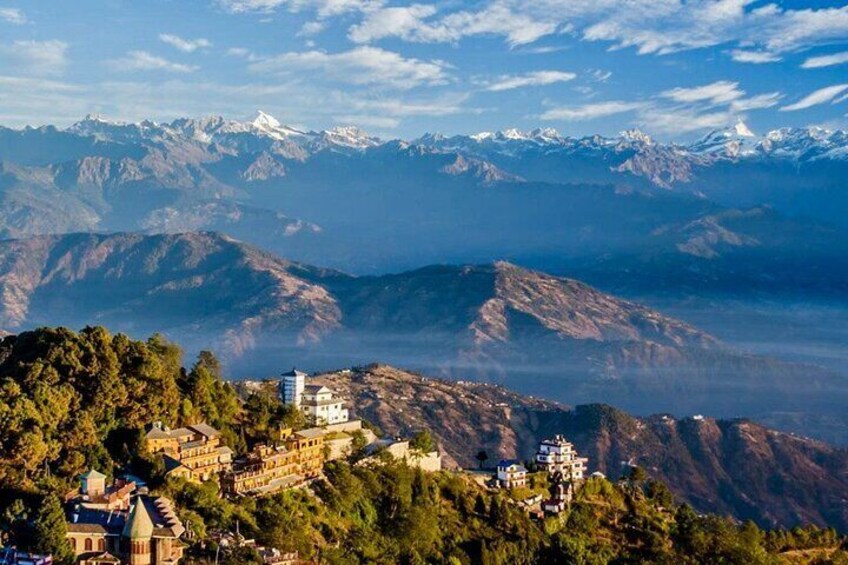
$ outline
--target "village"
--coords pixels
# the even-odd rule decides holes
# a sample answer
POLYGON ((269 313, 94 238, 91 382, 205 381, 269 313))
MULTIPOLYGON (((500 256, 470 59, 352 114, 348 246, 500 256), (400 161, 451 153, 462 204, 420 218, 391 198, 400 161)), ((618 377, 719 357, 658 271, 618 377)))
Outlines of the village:
MULTIPOLYGON (((351 419, 345 401, 327 386, 309 383, 309 374, 294 369, 282 375, 276 386, 280 401, 301 411, 310 426, 302 429, 280 428, 276 443, 254 445, 248 452, 236 455, 218 430, 202 422, 172 429, 157 421, 146 426, 143 449, 163 462, 166 476, 196 483, 215 482, 221 498, 258 497, 287 489, 306 488, 321 477, 325 462, 350 457, 357 441, 362 454, 356 465, 378 465, 388 457, 429 473, 442 470, 442 458, 437 448, 427 451, 415 447, 409 438, 380 438, 359 419, 351 419)), ((169 499, 152 494, 142 478, 129 474, 110 479, 98 469, 91 469, 79 477, 79 486, 64 496, 68 539, 78 565, 177 565, 183 558, 188 532, 169 499)), ((532 461, 502 460, 491 470, 457 469, 485 488, 507 492, 512 502, 537 519, 563 513, 586 478, 588 459, 578 455, 572 444, 561 435, 541 441, 532 461)), ((305 563, 296 552, 288 553, 259 546, 235 532, 221 532, 216 539, 221 546, 244 544, 252 546, 268 565, 291 565, 305 563)), ((52 557, 18 552, 0 548, 0 565, 51 565, 52 557)))

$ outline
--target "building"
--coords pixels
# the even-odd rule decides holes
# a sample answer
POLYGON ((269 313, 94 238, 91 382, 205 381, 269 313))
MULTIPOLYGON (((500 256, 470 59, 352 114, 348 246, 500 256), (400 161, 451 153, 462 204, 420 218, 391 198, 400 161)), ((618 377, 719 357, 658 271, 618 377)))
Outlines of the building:
POLYGON ((543 511, 548 514, 557 515, 565 510, 574 497, 575 491, 573 481, 555 483, 551 488, 551 498, 543 501, 541 506, 543 511))
POLYGON ((66 503, 84 503, 87 508, 94 508, 106 510, 125 510, 129 508, 132 494, 136 492, 138 486, 134 481, 123 478, 119 478, 107 485, 107 476, 93 469, 80 476, 80 486, 66 494, 64 498, 66 503))
POLYGON ((347 422, 349 419, 348 409, 344 408, 344 403, 341 399, 337 399, 334 392, 326 386, 318 385, 306 385, 303 390, 300 405, 301 409, 309 421, 314 425, 329 425, 347 422))
POLYGON ((276 446, 258 445, 245 457, 235 461, 232 471, 224 474, 222 478, 222 488, 227 495, 260 495, 299 485, 321 474, 324 462, 324 430, 316 428, 295 432, 283 430, 283 444, 276 446))
POLYGON ((416 467, 425 471, 431 472, 440 471, 442 468, 442 461, 440 453, 435 450, 428 453, 424 453, 410 447, 409 440, 393 439, 381 439, 370 443, 366 448, 370 456, 358 462, 361 464, 370 464, 376 461, 379 453, 388 453, 395 459, 404 461, 409 467, 416 467))
POLYGON ((66 516, 69 543, 80 565, 177 565, 182 558, 184 545, 180 539, 185 529, 175 512, 169 500, 136 494, 133 490, 134 483, 119 480, 110 485, 103 484, 103 492, 99 491, 101 473, 89 472, 81 478, 81 485, 76 494, 67 501, 66 516))
POLYGON ((497 473, 496 477, 499 485, 503 488, 513 488, 526 486, 527 480, 527 470, 518 460, 503 460, 498 463, 497 468, 497 473))
POLYGON ((324 455, 324 439, 325 431, 320 428, 311 428, 284 435, 286 448, 298 452, 298 459, 301 473, 305 479, 310 479, 315 478, 321 475, 325 458, 324 455))
POLYGON ((279 394, 283 403, 299 407, 312 425, 321 426, 343 423, 349 421, 349 413, 342 400, 336 398, 334 392, 327 387, 320 385, 306 385, 307 374, 292 368, 290 372, 283 374, 279 387, 279 394))
POLYGON ((535 459, 540 468, 546 471, 551 475, 559 474, 563 479, 574 480, 583 480, 586 468, 589 459, 579 457, 572 443, 568 442, 562 435, 557 435, 552 439, 547 439, 542 441, 536 454, 535 459))
POLYGON ((282 378, 279 390, 281 399, 283 403, 299 406, 301 401, 305 386, 305 381, 308 375, 294 368, 289 372, 281 375, 282 378))
POLYGON ((218 479, 220 473, 227 471, 231 468, 233 451, 223 444, 220 432, 203 423, 188 426, 176 429, 169 429, 160 422, 155 422, 145 436, 147 449, 154 454, 162 453, 166 468, 166 474, 199 482, 218 479))

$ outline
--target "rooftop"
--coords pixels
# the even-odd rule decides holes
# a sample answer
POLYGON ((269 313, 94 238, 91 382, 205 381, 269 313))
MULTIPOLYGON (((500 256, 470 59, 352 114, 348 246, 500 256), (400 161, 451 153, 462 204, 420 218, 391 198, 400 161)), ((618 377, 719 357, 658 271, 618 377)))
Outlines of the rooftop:
POLYGON ((321 437, 326 433, 322 428, 314 427, 295 432, 294 434, 307 439, 311 439, 321 437))

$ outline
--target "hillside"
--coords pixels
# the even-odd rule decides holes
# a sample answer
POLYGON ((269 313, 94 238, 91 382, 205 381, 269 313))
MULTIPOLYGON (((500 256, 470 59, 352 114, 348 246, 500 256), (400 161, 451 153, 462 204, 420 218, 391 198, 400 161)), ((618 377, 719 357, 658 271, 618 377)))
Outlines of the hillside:
POLYGON ((719 420, 711 418, 634 417, 607 405, 584 405, 572 410, 561 404, 519 395, 498 386, 470 382, 454 383, 425 377, 383 365, 318 376, 317 381, 332 387, 349 399, 357 415, 370 421, 389 434, 405 434, 425 428, 432 431, 446 455, 444 461, 465 467, 476 467, 475 453, 484 448, 490 456, 489 466, 501 458, 517 457, 530 458, 538 441, 555 433, 564 433, 590 461, 590 470, 600 470, 613 479, 621 475, 624 462, 641 465, 654 477, 667 483, 674 493, 701 511, 728 513, 742 519, 753 519, 762 524, 828 523, 848 528, 848 452, 813 440, 771 430, 748 420, 719 420))
MULTIPOLYGON (((95 326, 76 333, 63 328, 46 328, 5 337, 0 343, 0 415, 0 521, 6 541, 22 550, 53 554, 56 564, 72 564, 67 521, 91 524, 73 505, 64 518, 61 500, 87 470, 96 469, 113 478, 125 472, 144 481, 153 495, 167 497, 187 532, 182 538, 185 565, 257 565, 264 562, 248 544, 219 544, 221 532, 239 533, 261 545, 285 552, 297 551, 303 559, 335 565, 449 562, 507 565, 596 562, 767 565, 778 563, 820 564, 825 556, 842 563, 847 540, 832 528, 824 529, 808 524, 799 529, 762 531, 751 523, 740 524, 729 517, 698 513, 674 500, 664 483, 631 472, 625 482, 589 479, 562 513, 536 521, 521 502, 531 492, 544 493, 549 486, 545 475, 533 475, 528 488, 487 489, 470 473, 428 472, 383 458, 363 463, 361 453, 323 464, 323 474, 304 488, 291 488, 258 496, 222 497, 215 481, 198 483, 167 473, 160 456, 150 454, 143 430, 156 420, 172 428, 206 422, 238 456, 278 435, 280 428, 306 425, 300 413, 261 390, 242 398, 221 376, 218 360, 207 351, 188 367, 178 346, 156 335, 140 342, 95 326)), ((539 416, 569 417, 560 407, 523 398, 496 387, 451 385, 457 399, 505 401, 539 416)), ((638 421, 605 407, 594 406, 575 413, 583 430, 608 432, 613 443, 638 421)), ((438 396, 452 393, 445 383, 432 383, 388 367, 377 367, 368 377, 358 371, 350 381, 375 379, 417 388, 436 384, 438 396)), ((806 510, 808 502, 794 489, 785 489, 781 500, 762 500, 762 513, 780 512, 788 505, 806 510)), ((830 462, 845 467, 833 450, 811 442, 806 452, 822 466, 830 462)), ((816 495, 823 509, 845 484, 821 479, 816 495)), ((447 418, 472 427, 490 417, 468 409, 464 415, 449 414, 447 418)), ((642 447, 660 457, 678 458, 680 453, 653 444, 642 447)), ((392 400, 395 414, 417 403, 392 400)), ((780 474, 788 466, 776 458, 772 467, 780 474)), ((831 516, 833 526, 843 527, 838 516, 831 516)), ((573 429, 554 420, 556 430, 573 429)), ((781 433, 774 444, 786 444, 781 433)))
MULTIPOLYGON (((468 378, 502 383, 521 391, 575 404, 602 400, 639 413, 670 411, 681 414, 707 412, 722 416, 759 415, 797 410, 800 399, 808 412, 840 414, 848 393, 845 381, 822 369, 738 353, 690 325, 640 305, 601 292, 575 280, 556 277, 503 262, 485 265, 436 266, 393 275, 358 277, 282 259, 219 234, 203 233, 146 236, 138 234, 48 236, 0 242, 0 329, 9 332, 45 325, 79 327, 98 322, 136 336, 162 332, 184 344, 190 352, 208 348, 220 352, 235 375, 272 374, 292 362, 310 370, 379 360, 422 369, 454 380, 468 378)), ((804 425, 791 428, 843 442, 843 431, 804 425)))

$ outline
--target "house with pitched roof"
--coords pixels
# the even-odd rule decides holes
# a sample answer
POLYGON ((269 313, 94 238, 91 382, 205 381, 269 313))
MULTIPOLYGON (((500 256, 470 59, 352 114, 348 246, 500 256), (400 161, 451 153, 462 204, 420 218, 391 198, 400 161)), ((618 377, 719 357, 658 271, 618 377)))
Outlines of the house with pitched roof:
POLYGON ((501 460, 497 466, 496 477, 499 485, 503 488, 513 488, 526 486, 527 480, 527 470, 520 461, 513 459, 508 460, 501 460))
POLYGON ((161 497, 157 498, 139 494, 134 489, 134 483, 117 481, 110 485, 103 484, 102 491, 100 480, 103 474, 89 471, 81 479, 81 485, 76 495, 66 499, 67 538, 80 565, 177 565, 183 556, 184 544, 180 539, 185 530, 168 499, 161 497), (123 493, 118 497, 110 497, 110 493, 123 493))
POLYGON ((232 464, 233 452, 228 446, 224 445, 219 431, 204 423, 195 424, 171 430, 160 422, 155 422, 148 430, 145 436, 145 440, 148 451, 154 454, 162 454, 166 468, 166 474, 198 482, 218 480, 220 474, 229 470, 232 464))

